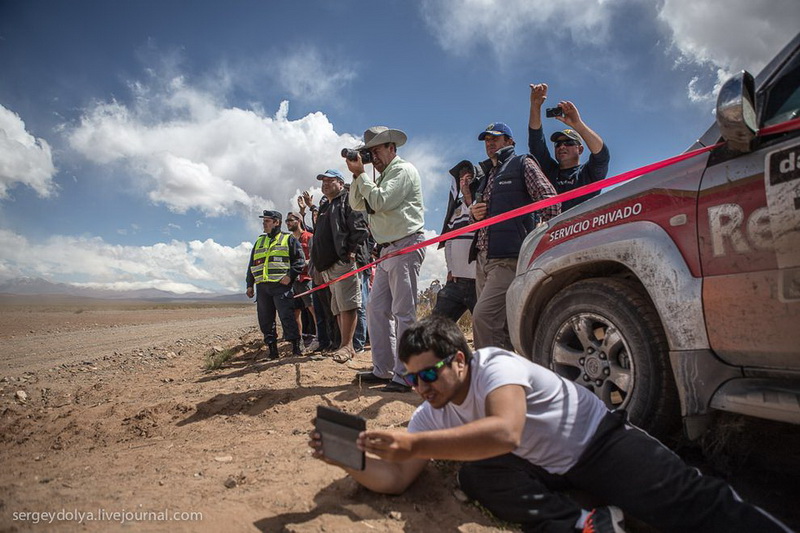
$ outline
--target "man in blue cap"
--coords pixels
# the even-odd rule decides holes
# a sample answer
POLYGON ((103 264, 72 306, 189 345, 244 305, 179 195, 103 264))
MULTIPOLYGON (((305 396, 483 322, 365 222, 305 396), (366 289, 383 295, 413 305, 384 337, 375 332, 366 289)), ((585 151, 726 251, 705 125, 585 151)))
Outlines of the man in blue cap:
MULTIPOLYGON (((470 261, 477 260, 476 273, 476 290, 478 299, 473 311, 473 331, 475 348, 491 346, 512 349, 506 323, 506 293, 515 276, 518 255, 522 242, 538 221, 546 221, 560 213, 560 204, 555 204, 533 213, 514 218, 480 229, 476 233, 470 255, 470 261)), ((515 143, 511 129, 504 123, 497 122, 489 125, 478 135, 478 140, 483 141, 488 159, 480 163, 486 177, 476 191, 476 200, 470 207, 472 219, 477 222, 556 195, 555 190, 542 171, 535 158, 529 155, 515 155, 514 150, 515 143)))
POLYGON ((263 223, 263 232, 256 241, 250 255, 246 279, 246 293, 249 299, 256 295, 257 313, 260 328, 264 337, 264 341, 269 351, 268 359, 278 359, 278 354, 275 315, 277 310, 283 330, 284 339, 291 342, 293 355, 302 355, 300 336, 294 316, 293 283, 303 269, 305 261, 301 245, 293 235, 281 232, 282 215, 279 211, 264 210, 261 216, 263 223))

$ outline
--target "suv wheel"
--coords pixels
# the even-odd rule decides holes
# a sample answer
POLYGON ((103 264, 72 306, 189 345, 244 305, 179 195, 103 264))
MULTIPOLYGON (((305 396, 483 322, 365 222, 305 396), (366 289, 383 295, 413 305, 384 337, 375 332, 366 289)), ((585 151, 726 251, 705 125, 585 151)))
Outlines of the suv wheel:
POLYGON ((577 282, 560 291, 546 306, 536 330, 533 354, 534 361, 591 390, 605 402, 609 409, 626 409, 631 422, 652 434, 665 437, 671 434, 678 419, 679 405, 668 357, 668 344, 657 314, 651 302, 633 282, 615 278, 597 278, 577 282))

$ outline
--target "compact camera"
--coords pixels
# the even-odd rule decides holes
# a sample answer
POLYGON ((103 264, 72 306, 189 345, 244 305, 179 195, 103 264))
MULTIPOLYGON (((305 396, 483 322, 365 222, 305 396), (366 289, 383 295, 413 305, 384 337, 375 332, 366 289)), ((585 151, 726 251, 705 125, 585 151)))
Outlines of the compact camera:
POLYGON ((361 158, 361 161, 365 164, 372 163, 372 155, 370 151, 365 149, 360 150, 356 150, 345 148, 340 152, 342 157, 355 162, 358 158, 359 153, 361 158))
POLYGON ((561 116, 563 116, 563 109, 559 106, 560 107, 548 108, 546 110, 546 116, 547 118, 551 118, 561 116))

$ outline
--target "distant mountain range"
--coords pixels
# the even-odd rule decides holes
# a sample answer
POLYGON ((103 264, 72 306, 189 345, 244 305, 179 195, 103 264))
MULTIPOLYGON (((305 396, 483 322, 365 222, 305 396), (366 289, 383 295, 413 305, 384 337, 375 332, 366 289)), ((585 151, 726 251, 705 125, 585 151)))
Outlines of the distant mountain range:
POLYGON ((122 291, 81 287, 63 283, 53 283, 41 278, 35 278, 23 277, 0 282, 0 294, 15 295, 57 295, 101 299, 166 300, 190 300, 239 301, 245 302, 249 300, 243 292, 239 293, 185 293, 181 294, 155 289, 126 290, 122 291))

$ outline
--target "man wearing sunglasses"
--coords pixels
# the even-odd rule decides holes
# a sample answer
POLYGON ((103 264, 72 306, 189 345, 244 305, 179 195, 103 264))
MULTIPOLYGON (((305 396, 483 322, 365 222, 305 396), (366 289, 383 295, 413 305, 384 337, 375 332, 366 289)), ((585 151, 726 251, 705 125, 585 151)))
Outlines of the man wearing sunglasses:
MULTIPOLYGON (((409 327, 400 340, 399 356, 407 369, 404 378, 424 400, 411 417, 407 431, 369 430, 361 433, 356 444, 367 453, 365 470, 344 469, 359 483, 375 492, 399 494, 412 484, 430 459, 465 461, 458 475, 462 490, 502 520, 522 524, 522 531, 575 532, 622 532, 622 510, 660 530, 688 532, 725 531, 789 531, 760 509, 745 503, 721 480, 701 475, 655 439, 627 423, 624 412, 610 412, 598 397, 547 369, 504 349, 484 348, 472 353, 458 326, 446 318, 434 316, 409 327), (589 512, 561 491, 579 489, 592 498, 618 507, 600 507, 589 512)), ((312 432, 310 444, 315 457, 323 459, 319 434, 312 432)))
MULTIPOLYGON (((557 107, 559 114, 553 117, 567 125, 569 129, 553 133, 550 138, 554 145, 555 160, 551 155, 547 147, 542 129, 541 109, 547 97, 548 85, 543 84, 531 84, 529 128, 528 144, 530 153, 538 160, 545 174, 559 194, 605 178, 607 174, 610 157, 609 151, 601 137, 583 122, 576 106, 571 101, 560 101, 557 107), (584 142, 591 152, 586 163, 580 165, 580 157, 584 150, 584 142)), ((598 194, 598 191, 562 203, 562 212, 598 194)))

